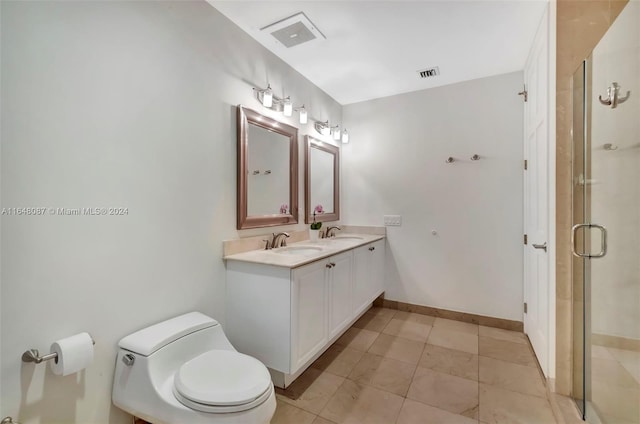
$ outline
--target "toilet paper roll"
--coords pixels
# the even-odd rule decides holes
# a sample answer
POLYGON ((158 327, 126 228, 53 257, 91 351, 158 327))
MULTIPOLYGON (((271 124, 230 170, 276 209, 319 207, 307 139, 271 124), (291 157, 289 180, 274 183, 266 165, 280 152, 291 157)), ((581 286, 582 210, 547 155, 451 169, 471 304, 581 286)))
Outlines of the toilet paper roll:
POLYGON ((53 373, 58 375, 66 376, 79 371, 85 368, 93 361, 94 351, 93 341, 91 337, 88 333, 84 332, 54 342, 51 347, 51 352, 57 353, 57 358, 50 362, 53 373))

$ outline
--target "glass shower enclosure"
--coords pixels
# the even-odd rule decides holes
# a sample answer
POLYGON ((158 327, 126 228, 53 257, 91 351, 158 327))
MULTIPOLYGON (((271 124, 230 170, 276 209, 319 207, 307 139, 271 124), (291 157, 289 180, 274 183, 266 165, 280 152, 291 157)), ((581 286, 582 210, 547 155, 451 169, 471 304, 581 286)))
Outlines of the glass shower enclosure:
POLYGON ((576 72, 573 79, 573 243, 573 396, 585 420, 592 423, 617 424, 640 423, 640 2, 630 1, 590 56, 576 72))

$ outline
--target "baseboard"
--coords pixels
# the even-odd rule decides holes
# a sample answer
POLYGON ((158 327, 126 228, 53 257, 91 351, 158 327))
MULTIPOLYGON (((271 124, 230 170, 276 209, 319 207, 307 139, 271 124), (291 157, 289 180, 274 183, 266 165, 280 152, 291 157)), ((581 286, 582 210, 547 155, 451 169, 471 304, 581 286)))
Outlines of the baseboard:
POLYGON ((640 352, 640 340, 618 336, 607 335, 601 334, 592 333, 591 338, 592 344, 596 345, 624 350, 628 350, 638 352, 640 352))
POLYGON ((374 301, 374 306, 384 307, 386 308, 432 316, 470 323, 513 331, 523 332, 523 322, 504 319, 449 310, 419 305, 384 299, 382 295, 374 301))

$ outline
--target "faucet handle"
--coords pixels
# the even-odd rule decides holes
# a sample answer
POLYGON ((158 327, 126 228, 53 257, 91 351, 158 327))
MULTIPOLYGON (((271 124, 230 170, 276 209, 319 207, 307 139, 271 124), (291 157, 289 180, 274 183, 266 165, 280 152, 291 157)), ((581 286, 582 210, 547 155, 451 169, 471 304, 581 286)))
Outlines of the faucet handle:
POLYGON ((271 243, 271 241, 267 239, 263 239, 262 241, 266 243, 265 246, 264 250, 270 250, 272 248, 271 243))

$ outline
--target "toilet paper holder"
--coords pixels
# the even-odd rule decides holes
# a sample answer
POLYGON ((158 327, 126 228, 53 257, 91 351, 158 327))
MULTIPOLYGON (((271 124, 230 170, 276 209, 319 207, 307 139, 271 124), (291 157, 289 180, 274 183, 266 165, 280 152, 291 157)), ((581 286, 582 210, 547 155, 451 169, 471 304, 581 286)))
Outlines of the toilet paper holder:
MULTIPOLYGON (((41 356, 39 355, 39 351, 36 349, 29 349, 23 353, 22 358, 22 362, 33 362, 37 364, 53 359, 57 364, 58 360, 58 353, 54 352, 41 356)), ((91 337, 93 345, 95 345, 95 341, 91 337)))

